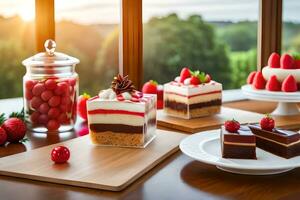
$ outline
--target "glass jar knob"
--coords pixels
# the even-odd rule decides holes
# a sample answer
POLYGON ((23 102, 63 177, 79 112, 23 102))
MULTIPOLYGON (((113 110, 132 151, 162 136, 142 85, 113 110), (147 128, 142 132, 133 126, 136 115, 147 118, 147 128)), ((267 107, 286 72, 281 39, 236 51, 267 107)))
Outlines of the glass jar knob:
POLYGON ((49 56, 54 56, 54 54, 56 46, 56 42, 53 40, 49 39, 45 41, 44 45, 46 52, 49 56))

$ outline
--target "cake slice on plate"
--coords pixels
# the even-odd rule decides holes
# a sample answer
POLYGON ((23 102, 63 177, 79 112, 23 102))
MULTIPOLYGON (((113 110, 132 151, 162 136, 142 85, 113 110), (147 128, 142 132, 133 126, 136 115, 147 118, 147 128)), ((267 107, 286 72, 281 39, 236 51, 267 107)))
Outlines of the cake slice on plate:
POLYGON ((212 80, 211 79, 210 75, 197 71, 193 72, 187 68, 183 68, 179 77, 172 81, 164 85, 164 112, 169 115, 182 118, 188 119, 216 114, 220 112, 222 101, 222 84, 212 80))
POLYGON ((224 126, 221 127, 221 137, 220 135, 221 145, 222 157, 225 158, 246 159, 256 159, 256 140, 255 136, 251 131, 247 125, 240 126, 239 122, 235 121, 236 120, 232 120, 230 121, 226 121, 224 125, 224 126))
POLYGON ((256 136, 256 143, 257 147, 276 155, 279 156, 286 158, 291 158, 300 155, 300 134, 297 132, 275 128, 275 122, 270 116, 266 116, 268 117, 265 117, 261 120, 260 124, 252 124, 248 126, 251 130, 256 136))
POLYGON ((99 95, 88 100, 87 104, 88 116, 88 123, 91 139, 94 144, 127 147, 144 147, 154 138, 156 130, 156 95, 148 94, 143 94, 136 90, 127 76, 123 77, 120 75, 114 78, 111 88, 100 91, 99 95))

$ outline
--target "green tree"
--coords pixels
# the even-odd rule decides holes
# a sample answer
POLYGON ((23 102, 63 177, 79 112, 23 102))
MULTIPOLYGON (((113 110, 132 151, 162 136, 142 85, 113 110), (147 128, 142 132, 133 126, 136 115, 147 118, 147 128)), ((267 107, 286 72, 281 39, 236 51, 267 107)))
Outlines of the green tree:
POLYGON ((154 79, 161 83, 167 82, 179 75, 180 69, 184 66, 189 66, 193 70, 199 69, 200 70, 211 74, 212 78, 223 83, 225 89, 230 86, 230 74, 231 74, 227 49, 225 45, 217 41, 214 28, 203 20, 201 16, 195 15, 191 16, 187 19, 180 19, 176 14, 172 14, 165 17, 159 18, 153 17, 144 27, 144 75, 145 80, 154 79))

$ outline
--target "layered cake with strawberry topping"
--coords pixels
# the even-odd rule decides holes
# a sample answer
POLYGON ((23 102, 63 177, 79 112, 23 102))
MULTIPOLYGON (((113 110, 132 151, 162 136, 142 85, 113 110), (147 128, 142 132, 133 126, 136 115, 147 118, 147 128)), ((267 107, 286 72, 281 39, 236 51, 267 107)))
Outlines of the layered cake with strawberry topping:
POLYGON ((164 85, 164 112, 169 115, 187 119, 199 117, 206 116, 219 113, 221 108, 222 100, 222 84, 219 83, 211 79, 210 75, 203 72, 195 71, 194 72, 187 68, 183 68, 179 77, 176 77, 175 80, 168 83, 164 85))
POLYGON ((224 126, 221 127, 221 136, 220 134, 221 147, 222 157, 224 158, 245 159, 256 159, 256 137, 251 131, 248 126, 244 125, 242 126, 241 127, 239 122, 234 120, 230 120, 225 122, 224 126))
POLYGON ((111 88, 100 91, 99 95, 90 99, 87 101, 88 123, 91 139, 94 144, 115 146, 132 147, 144 147, 155 137, 156 127, 156 95, 150 94, 144 94, 136 90, 133 85, 131 80, 128 79, 128 76, 123 77, 119 74, 112 82, 111 88))
POLYGON ((256 71, 250 73, 247 79, 247 83, 252 85, 253 88, 260 90, 265 89, 269 91, 276 92, 295 92, 300 90, 300 56, 295 56, 297 55, 292 56, 288 54, 284 54, 280 56, 280 55, 276 53, 272 53, 268 60, 268 66, 263 67, 262 72, 254 72, 256 71))

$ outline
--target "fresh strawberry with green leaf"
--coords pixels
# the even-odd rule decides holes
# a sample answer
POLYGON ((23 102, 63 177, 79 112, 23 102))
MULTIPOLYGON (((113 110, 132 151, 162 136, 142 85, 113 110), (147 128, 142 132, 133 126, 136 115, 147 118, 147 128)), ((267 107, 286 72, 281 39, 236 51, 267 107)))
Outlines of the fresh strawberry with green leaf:
MULTIPOLYGON (((0 146, 4 145, 7 141, 7 134, 5 130, 5 128, 4 130, 1 126, 0 129, 0 146)), ((0 126, 2 125, 5 120, 5 117, 3 112, 0 116, 0 126)))
POLYGON ((237 121, 233 119, 231 120, 227 120, 224 125, 226 130, 230 132, 235 133, 240 129, 240 123, 237 121))
POLYGON ((85 120, 87 120, 87 101, 90 97, 91 96, 86 93, 83 93, 85 94, 79 96, 77 104, 77 109, 79 116, 85 120))
POLYGON ((272 131, 275 126, 275 120, 268 114, 263 118, 261 119, 260 124, 261 128, 268 131, 272 131))
POLYGON ((292 55, 294 59, 294 68, 296 69, 300 69, 300 53, 293 53, 292 55))
POLYGON ((18 142, 23 139, 26 133, 27 129, 25 122, 19 118, 13 117, 8 119, 0 126, 5 130, 7 134, 7 138, 8 142, 10 142, 14 143, 18 142))
POLYGON ((180 81, 179 79, 180 83, 184 83, 184 80, 191 77, 191 70, 190 72, 189 68, 185 67, 181 70, 180 77, 180 81))
POLYGON ((146 94, 157 94, 157 89, 158 83, 156 81, 152 80, 151 80, 147 82, 143 85, 142 90, 142 92, 146 94))

